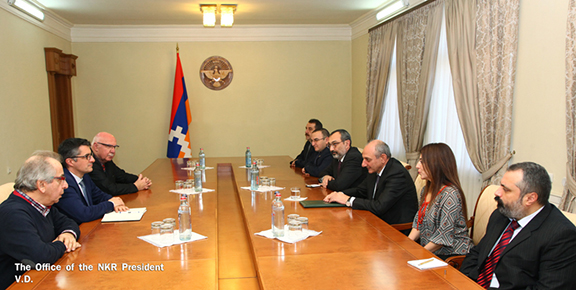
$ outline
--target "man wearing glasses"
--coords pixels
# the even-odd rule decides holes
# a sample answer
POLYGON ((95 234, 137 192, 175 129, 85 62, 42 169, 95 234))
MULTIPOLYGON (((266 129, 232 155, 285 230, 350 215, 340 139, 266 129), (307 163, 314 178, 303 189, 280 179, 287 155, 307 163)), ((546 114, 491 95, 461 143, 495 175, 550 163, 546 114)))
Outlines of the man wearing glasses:
POLYGON ((141 175, 136 175, 128 173, 118 167, 113 161, 117 147, 119 147, 114 136, 106 132, 100 132, 93 138, 92 145, 92 150, 94 154, 95 160, 93 164, 93 170, 90 174, 91 179, 101 190, 113 196, 134 193, 140 190, 147 190, 152 184, 151 180, 141 175))
POLYGON ((303 168, 312 156, 314 152, 313 147, 311 143, 311 135, 313 131, 323 128, 323 124, 319 120, 315 119, 310 119, 306 125, 305 130, 305 134, 306 142, 303 149, 299 155, 295 159, 290 162, 290 166, 293 167, 303 168))
POLYGON ((327 142, 329 134, 328 130, 321 128, 323 129, 318 129, 312 132, 310 141, 315 151, 314 154, 302 169, 302 173, 307 176, 320 177, 320 172, 330 165, 332 159, 329 148, 327 146, 327 142))
POLYGON ((0 206, 0 269, 0 289, 5 289, 16 280, 17 275, 21 280, 27 267, 34 268, 35 263, 54 263, 62 257, 64 253, 73 251, 82 246, 76 241, 80 234, 79 227, 74 221, 67 217, 51 206, 59 200, 68 185, 64 177, 63 169, 58 154, 48 151, 38 151, 26 161, 18 172, 14 185, 15 191, 0 206))
POLYGON ((334 159, 330 165, 320 173, 321 178, 319 180, 323 187, 335 191, 341 191, 350 188, 356 187, 367 177, 367 169, 362 166, 362 155, 356 147, 351 147, 351 136, 345 129, 339 129, 332 132, 328 141, 328 146, 334 159))
POLYGON ((70 138, 65 140, 59 145, 58 152, 63 158, 64 174, 69 187, 64 192, 63 196, 56 205, 60 211, 64 213, 77 222, 78 224, 91 221, 102 218, 104 214, 113 211, 119 212, 128 210, 123 201, 120 197, 113 197, 99 189, 90 178, 89 174, 93 169, 94 158, 91 151, 89 141, 85 139, 75 138, 70 138))

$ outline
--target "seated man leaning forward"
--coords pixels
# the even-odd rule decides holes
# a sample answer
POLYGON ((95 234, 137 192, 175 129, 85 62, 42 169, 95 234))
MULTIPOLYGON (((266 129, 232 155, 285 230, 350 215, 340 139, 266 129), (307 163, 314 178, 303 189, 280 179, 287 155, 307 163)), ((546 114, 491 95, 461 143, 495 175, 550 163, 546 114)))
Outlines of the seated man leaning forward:
POLYGON ((494 194, 499 207, 491 215, 486 229, 486 233, 477 246, 473 247, 463 262, 460 271, 485 288, 496 289, 576 289, 576 227, 553 205, 548 202, 551 189, 550 176, 542 166, 532 162, 524 162, 511 165, 500 181, 501 186, 494 194))
POLYGON ((301 152, 295 159, 290 162, 290 166, 293 167, 303 168, 310 159, 312 154, 314 153, 314 150, 310 140, 311 140, 311 135, 313 131, 323 128, 323 125, 319 120, 315 119, 310 119, 306 125, 305 130, 305 134, 306 142, 301 152))
POLYGON ((103 191, 113 196, 132 193, 142 190, 148 189, 152 184, 151 180, 141 174, 137 176, 126 172, 118 167, 113 161, 117 147, 119 147, 114 136, 105 132, 100 132, 93 138, 92 145, 92 150, 94 154, 95 161, 93 164, 93 170, 89 174, 93 182, 103 191))
POLYGON ((330 165, 320 173, 321 178, 319 180, 323 187, 335 191, 341 191, 350 188, 357 187, 366 177, 367 173, 366 169, 362 167, 362 155, 356 147, 351 147, 351 136, 345 129, 340 129, 332 132, 328 140, 329 141, 328 146, 334 159, 330 165))
POLYGON ((58 152, 62 156, 66 180, 69 186, 64 192, 62 197, 56 206, 62 212, 77 222, 78 224, 91 221, 102 218, 104 214, 113 211, 119 212, 128 210, 123 201, 120 197, 113 197, 99 189, 87 174, 91 172, 94 160, 90 147, 90 143, 86 139, 74 138, 70 138, 65 140, 59 145, 58 152))
MULTIPOLYGON (((363 159, 362 166, 367 168, 369 173, 364 182, 357 187, 348 189, 341 192, 334 192, 325 197, 324 202, 338 202, 354 209, 368 210, 389 224, 395 224, 411 222, 418 208, 418 202, 415 187, 410 175, 403 165, 397 160, 391 157, 390 150, 387 144, 379 140, 373 140, 367 144, 362 153, 363 159)), ((408 234, 409 230, 403 233, 408 234)))
POLYGON ((51 206, 59 200, 68 185, 64 177, 63 169, 60 163, 58 154, 48 151, 38 151, 26 161, 17 174, 14 186, 15 190, 0 206, 0 289, 4 289, 14 282, 17 275, 21 275, 25 272, 23 264, 34 268, 35 263, 54 263, 63 256, 64 252, 71 252, 81 246, 76 239, 81 235, 78 226, 75 222, 61 213, 55 208, 51 206))
POLYGON ((314 131, 311 135, 311 143, 314 148, 315 152, 302 169, 302 173, 307 176, 311 176, 318 177, 320 174, 320 172, 330 165, 333 158, 332 157, 328 147, 327 146, 327 141, 329 134, 328 130, 322 128, 314 131))

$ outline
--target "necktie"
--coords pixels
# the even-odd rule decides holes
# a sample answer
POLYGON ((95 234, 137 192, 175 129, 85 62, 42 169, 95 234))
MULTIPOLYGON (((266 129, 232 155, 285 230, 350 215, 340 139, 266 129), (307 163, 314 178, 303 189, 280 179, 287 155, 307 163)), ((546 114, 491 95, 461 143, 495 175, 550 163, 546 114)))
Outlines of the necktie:
POLYGON ((342 161, 339 161, 338 163, 337 174, 339 175, 341 167, 342 161))
POLYGON ((376 190, 379 182, 380 176, 381 175, 377 175, 377 177, 374 187, 373 195, 372 199, 376 198, 375 197, 376 190))
POLYGON ((515 229, 519 228, 519 225, 516 220, 513 220, 508 226, 502 235, 500 240, 486 261, 484 267, 477 280, 477 283, 484 288, 488 288, 491 282, 496 264, 497 264, 504 250, 509 243, 515 229))
POLYGON ((87 205, 91 205, 90 204, 86 195, 87 195, 86 188, 83 180, 82 179, 79 183, 80 189, 81 187, 82 194, 85 200, 87 205))

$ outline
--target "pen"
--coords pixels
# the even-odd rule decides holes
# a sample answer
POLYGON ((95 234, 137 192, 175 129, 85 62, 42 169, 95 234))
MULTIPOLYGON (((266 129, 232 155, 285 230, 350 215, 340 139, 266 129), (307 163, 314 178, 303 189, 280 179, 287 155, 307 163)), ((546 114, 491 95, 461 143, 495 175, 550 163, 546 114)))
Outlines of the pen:
POLYGON ((431 258, 427 260, 418 264, 418 266, 420 266, 433 261, 436 259, 433 258, 431 258))

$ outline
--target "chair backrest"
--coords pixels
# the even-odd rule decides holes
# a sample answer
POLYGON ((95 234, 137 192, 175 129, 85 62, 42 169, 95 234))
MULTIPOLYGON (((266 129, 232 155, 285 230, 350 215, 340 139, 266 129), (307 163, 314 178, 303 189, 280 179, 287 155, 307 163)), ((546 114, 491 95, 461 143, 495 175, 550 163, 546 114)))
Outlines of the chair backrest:
POLYGON ((419 203, 420 201, 422 188, 424 188, 426 184, 426 180, 422 179, 420 175, 421 174, 418 174, 415 179, 414 182, 416 190, 416 191, 418 198, 419 203))
POLYGON ((473 242, 476 246, 486 233, 486 228, 491 214, 497 207, 497 203, 494 199, 494 193, 500 187, 497 185, 489 185, 483 189, 478 198, 474 211, 474 218, 471 236, 473 242))
POLYGON ((7 199, 10 194, 14 191, 14 182, 10 182, 0 186, 0 203, 7 199))
POLYGON ((563 211, 562 212, 572 223, 576 225, 576 213, 572 213, 563 211))

